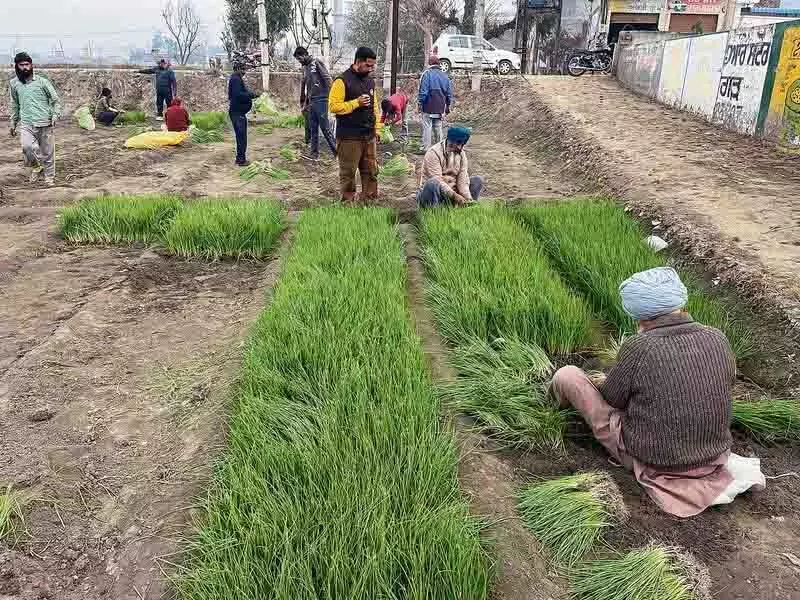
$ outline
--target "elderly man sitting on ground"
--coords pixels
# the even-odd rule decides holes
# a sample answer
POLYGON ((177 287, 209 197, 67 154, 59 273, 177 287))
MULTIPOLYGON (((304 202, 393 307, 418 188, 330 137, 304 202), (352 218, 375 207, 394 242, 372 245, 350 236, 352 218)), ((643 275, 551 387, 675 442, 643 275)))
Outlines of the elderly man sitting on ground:
POLYGON ((764 483, 757 460, 731 455, 731 393, 736 371, 735 359, 725 335, 716 329, 694 322, 685 309, 688 298, 687 290, 674 269, 663 267, 637 273, 619 286, 624 310, 639 322, 639 333, 625 340, 619 352, 618 363, 604 380, 592 380, 582 370, 572 366, 563 367, 554 376, 551 391, 562 407, 573 406, 591 427, 595 437, 617 461, 633 472, 637 480, 661 509, 674 515, 686 517, 698 514, 711 505, 730 502, 736 494, 764 483))
POLYGON ((446 140, 432 146, 426 153, 423 160, 420 176, 420 186, 417 196, 417 202, 420 207, 428 207, 449 204, 464 205, 477 201, 483 186, 483 179, 478 176, 469 177, 467 156, 463 149, 470 137, 470 129, 455 126, 448 129, 446 140))

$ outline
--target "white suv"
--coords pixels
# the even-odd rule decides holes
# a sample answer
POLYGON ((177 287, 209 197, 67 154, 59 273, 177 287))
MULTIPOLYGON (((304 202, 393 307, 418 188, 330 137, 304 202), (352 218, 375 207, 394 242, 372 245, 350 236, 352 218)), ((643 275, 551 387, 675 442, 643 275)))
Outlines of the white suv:
MULTIPOLYGON (((473 64, 473 53, 477 48, 477 38, 473 36, 456 34, 441 34, 432 48, 433 53, 438 55, 443 72, 448 72, 452 69, 471 69, 473 64)), ((515 53, 498 49, 485 40, 482 40, 484 70, 495 70, 499 73, 504 75, 521 68, 521 57, 515 53)))

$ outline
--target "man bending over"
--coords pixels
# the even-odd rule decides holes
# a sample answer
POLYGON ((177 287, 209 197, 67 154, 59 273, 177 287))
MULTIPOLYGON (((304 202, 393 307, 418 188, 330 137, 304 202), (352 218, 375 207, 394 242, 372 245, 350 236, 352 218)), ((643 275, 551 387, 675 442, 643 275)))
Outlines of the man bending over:
POLYGON ((470 176, 468 172, 468 162, 464 148, 470 137, 470 130, 464 127, 453 126, 448 129, 446 140, 432 146, 425 154, 421 169, 417 202, 420 207, 428 207, 452 204, 461 206, 477 201, 483 186, 483 179, 478 176, 470 176))

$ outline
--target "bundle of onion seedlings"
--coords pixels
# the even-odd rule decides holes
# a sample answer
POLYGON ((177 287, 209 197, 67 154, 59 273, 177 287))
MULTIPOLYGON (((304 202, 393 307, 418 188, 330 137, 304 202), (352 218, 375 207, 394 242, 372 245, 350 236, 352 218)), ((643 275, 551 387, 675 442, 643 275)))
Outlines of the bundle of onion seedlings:
POLYGON ((250 181, 260 175, 264 174, 274 179, 284 180, 289 178, 289 172, 283 169, 278 168, 273 165, 270 159, 262 161, 254 161, 246 167, 240 170, 240 178, 246 181, 250 181))
POLYGON ((606 472, 586 472, 533 484, 520 491, 518 495, 518 509, 527 526, 550 552, 554 561, 565 566, 572 566, 600 541, 606 528, 626 521, 629 515, 618 487, 606 472))
POLYGON ((454 349, 451 362, 459 375, 456 379, 440 384, 437 396, 452 410, 474 417, 480 429, 490 437, 512 445, 534 448, 547 452, 562 451, 566 416, 548 403, 547 386, 553 367, 545 352, 537 346, 508 338, 499 338, 490 343, 477 339, 454 349))
POLYGON ((732 406, 733 426, 745 431, 757 439, 767 442, 783 442, 800 440, 800 400, 794 399, 764 399, 752 401, 735 400, 732 406))
POLYGON ((711 600, 711 580, 706 568, 699 564, 694 557, 680 549, 652 544, 644 548, 632 551, 617 559, 597 560, 575 567, 570 578, 576 600, 711 600))

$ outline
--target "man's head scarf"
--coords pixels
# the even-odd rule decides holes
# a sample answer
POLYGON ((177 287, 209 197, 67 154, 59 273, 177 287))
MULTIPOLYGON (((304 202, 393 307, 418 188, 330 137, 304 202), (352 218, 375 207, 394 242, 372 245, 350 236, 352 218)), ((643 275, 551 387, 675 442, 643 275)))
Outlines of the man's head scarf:
POLYGON ((688 292, 676 271, 669 267, 659 267, 640 272, 635 274, 620 284, 619 290, 624 310, 636 320, 651 320, 678 310, 684 308, 688 300, 688 292))
POLYGON ((461 126, 450 126, 447 132, 447 141, 454 144, 466 144, 471 136, 471 131, 469 128, 461 126))

